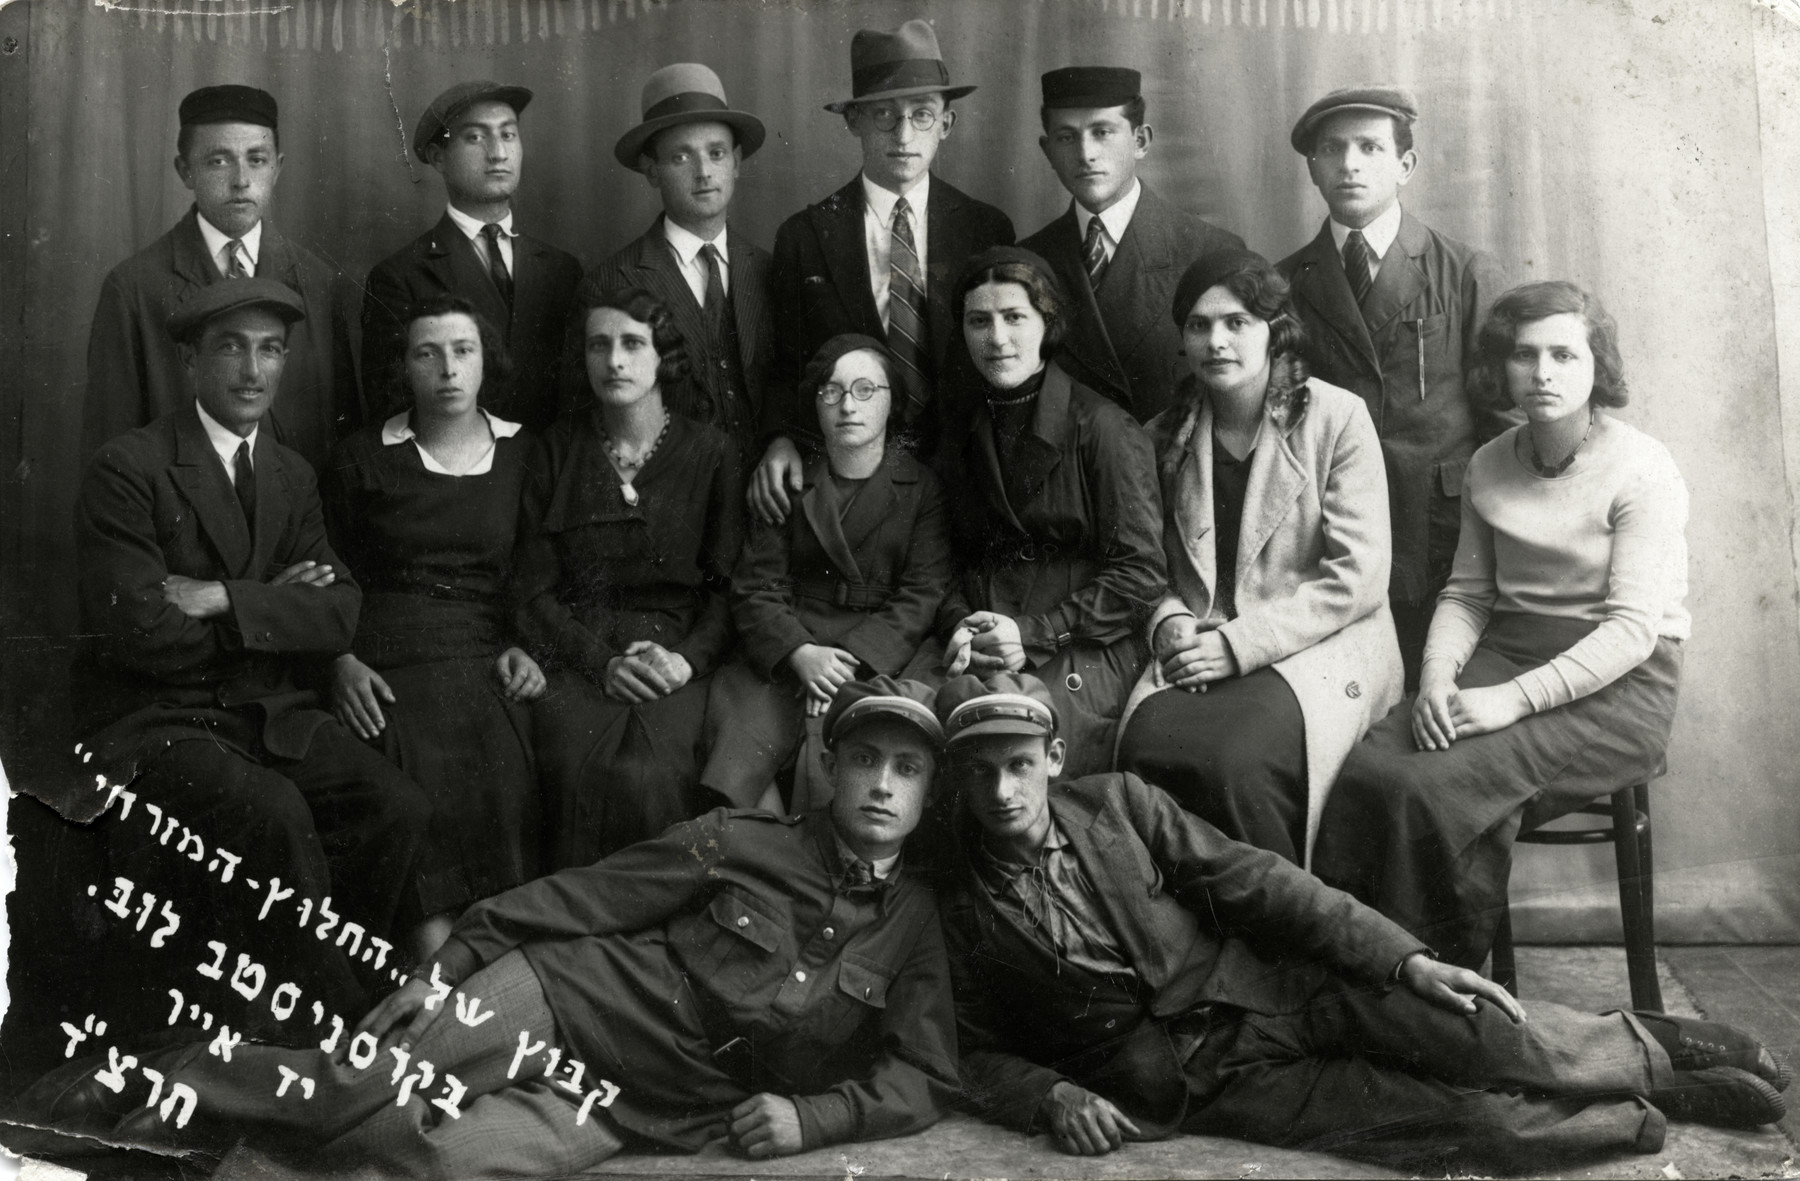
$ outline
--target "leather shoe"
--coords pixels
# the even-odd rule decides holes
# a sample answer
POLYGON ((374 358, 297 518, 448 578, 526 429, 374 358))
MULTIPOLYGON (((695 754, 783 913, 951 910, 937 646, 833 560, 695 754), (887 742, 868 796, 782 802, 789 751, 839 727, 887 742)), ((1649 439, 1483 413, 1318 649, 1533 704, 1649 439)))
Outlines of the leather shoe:
POLYGON ((1770 1083, 1779 1091, 1786 1092, 1792 1077, 1788 1064, 1746 1032, 1730 1025, 1667 1014, 1633 1012, 1635 1016, 1669 1054, 1672 1064, 1677 1071, 1703 1071, 1714 1067, 1727 1066, 1749 1071, 1770 1083))
POLYGON ((98 1074, 109 1066, 107 1055, 90 1055, 62 1064, 33 1083, 19 1098, 16 1109, 28 1120, 42 1120, 45 1125, 63 1132, 100 1134, 110 1129, 118 1119, 140 1101, 144 1092, 133 1088, 134 1078, 128 1074, 125 1089, 116 1093, 98 1080, 98 1074))
POLYGON ((1649 1101, 1670 1118, 1722 1127, 1752 1129, 1779 1122, 1786 1113, 1785 1099, 1770 1081, 1736 1067, 1721 1066, 1699 1071, 1678 1071, 1672 1084, 1649 1094, 1649 1101))

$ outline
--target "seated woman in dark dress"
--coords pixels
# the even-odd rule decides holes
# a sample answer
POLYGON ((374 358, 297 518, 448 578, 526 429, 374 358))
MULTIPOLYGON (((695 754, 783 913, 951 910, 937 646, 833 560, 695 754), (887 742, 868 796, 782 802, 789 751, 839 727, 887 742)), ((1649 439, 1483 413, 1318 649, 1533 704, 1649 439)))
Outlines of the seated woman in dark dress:
POLYGON ((1111 769, 1119 713, 1148 656, 1141 629, 1166 590, 1161 502, 1150 438, 1127 413, 1103 396, 1074 381, 1051 358, 1068 327, 1071 306, 1049 263, 1023 248, 997 246, 970 259, 953 294, 955 316, 980 383, 970 400, 971 427, 953 463, 953 545, 962 573, 940 613, 940 631, 949 634, 943 660, 948 674, 1029 670, 1046 683, 1058 706, 1068 747, 1065 772, 1070 777, 1111 769))
POLYGON ((1163 538, 1173 587, 1150 628, 1154 658, 1127 706, 1118 765, 1145 778, 1232 837, 1302 863, 1330 785, 1350 748, 1402 693, 1402 667, 1386 595, 1392 554, 1386 478, 1379 438, 1360 397, 1308 375, 1299 354, 1301 329, 1280 272, 1259 254, 1235 249, 1207 255, 1190 266, 1178 284, 1172 309, 1191 371, 1172 406, 1148 425, 1156 444, 1165 513, 1163 538))
POLYGON ((1389 713, 1351 753, 1326 807, 1313 865, 1319 876, 1380 909, 1433 947, 1443 960, 1474 968, 1486 958, 1505 899, 1516 835, 1660 772, 1676 705, 1682 646, 1691 625, 1685 606, 1687 491, 1668 450, 1653 438, 1603 412, 1628 399, 1612 321, 1593 297, 1567 282, 1537 282, 1514 289, 1497 300, 1481 330, 1474 380, 1508 392, 1528 420, 1477 450, 1464 477, 1461 532, 1451 578, 1436 607, 1424 654, 1419 693, 1389 713))
POLYGON ((519 885, 539 874, 536 778, 530 755, 528 711, 521 705, 543 693, 545 679, 532 658, 512 643, 506 592, 530 440, 517 425, 488 415, 479 405, 480 394, 506 378, 508 363, 496 331, 467 301, 445 295, 408 312, 400 372, 406 408, 344 441, 323 476, 324 501, 331 537, 364 589, 354 648, 334 663, 332 706, 340 721, 382 750, 429 794, 434 811, 418 889, 426 916, 414 953, 427 958, 448 933, 450 921, 471 903, 519 885))
POLYGON ((515 584, 519 630, 547 671, 550 689, 533 710, 552 869, 588 863, 713 806, 698 784, 699 754, 711 673, 730 647, 729 576, 741 542, 742 486, 735 444, 720 431, 668 411, 661 388, 686 373, 686 350, 670 311, 647 291, 625 289, 594 295, 577 310, 592 401, 547 431, 526 484, 515 584))
POLYGON ((773 780, 810 735, 809 756, 795 771, 791 812, 803 812, 828 803, 831 789, 815 756, 823 747, 818 725, 841 685, 880 674, 897 675, 913 657, 932 626, 951 577, 943 491, 937 476, 887 438, 896 385, 894 360, 881 341, 846 333, 824 343, 801 379, 801 395, 814 403, 825 447, 807 463, 799 507, 781 525, 752 525, 732 581, 732 611, 743 653, 722 669, 714 682, 707 729, 714 735, 702 782, 742 807, 781 808, 773 780))

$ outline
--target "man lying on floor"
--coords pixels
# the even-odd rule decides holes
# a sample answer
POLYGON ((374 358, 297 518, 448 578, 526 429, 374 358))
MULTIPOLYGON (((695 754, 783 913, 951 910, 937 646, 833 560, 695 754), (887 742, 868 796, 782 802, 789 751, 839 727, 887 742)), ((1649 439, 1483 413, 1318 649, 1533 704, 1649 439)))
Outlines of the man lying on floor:
POLYGON ((837 793, 827 809, 796 819, 722 808, 591 865, 555 873, 471 907, 430 966, 374 1008, 356 1029, 381 1041, 374 1062, 359 1069, 344 1054, 240 1044, 227 1063, 198 1044, 145 1058, 144 1064, 199 1096, 192 1122, 181 1132, 144 1103, 148 1085, 137 1070, 117 1095, 88 1075, 49 1096, 54 1124, 113 1128, 109 1140, 214 1147, 244 1137, 337 1176, 562 1176, 594 1166, 630 1143, 694 1150, 721 1136, 750 1157, 771 1157, 850 1140, 890 1137, 930 1126, 958 1090, 948 968, 932 890, 900 863, 902 842, 921 819, 942 739, 926 686, 880 678, 844 685, 825 719, 825 766, 837 793), (431 1004, 433 976, 493 1015, 470 1026, 460 1001, 431 1004), (449 1074, 464 1088, 453 1116, 440 1099, 449 1074), (297 1078, 314 1080, 305 1098, 297 1078))
POLYGON ((1528 1167, 1589 1153, 1660 1150, 1668 1117, 1749 1128, 1781 1119, 1789 1071, 1771 1052, 1733 1027, 1648 1013, 1585 1014, 1540 1001, 1528 1016, 1504 989, 1468 970, 1439 963, 1405 930, 1276 855, 1233 841, 1130 773, 1055 782, 1065 757, 1049 695, 1034 676, 952 679, 935 698, 947 741, 946 781, 957 793, 956 869, 943 906, 955 988, 965 1095, 988 1119, 1028 1132, 1047 1129, 1065 1151, 1091 1155, 1179 1132, 1233 1136, 1279 1146, 1343 1153, 1404 1167, 1528 1167))

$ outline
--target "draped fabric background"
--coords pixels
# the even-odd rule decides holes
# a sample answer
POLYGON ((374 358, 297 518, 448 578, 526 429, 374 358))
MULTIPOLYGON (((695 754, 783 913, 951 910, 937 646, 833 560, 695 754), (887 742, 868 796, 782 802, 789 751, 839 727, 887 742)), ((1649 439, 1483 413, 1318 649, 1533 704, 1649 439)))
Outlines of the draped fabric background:
MULTIPOLYGON (((64 727, 67 639, 74 626, 69 533, 88 321, 105 271, 161 234, 190 204, 171 166, 179 97, 198 85, 235 80, 268 88, 281 102, 284 163, 273 220, 355 278, 439 216, 442 186, 410 153, 410 134, 425 103, 452 81, 484 76, 532 86, 519 224, 594 263, 641 231, 657 210, 654 191, 611 161, 611 144, 637 117, 640 84, 658 64, 701 59, 719 70, 734 105, 760 113, 771 133, 739 183, 735 227, 767 246, 782 218, 851 177, 858 145, 820 104, 847 95, 850 33, 922 15, 935 21, 954 81, 978 83, 938 161, 943 177, 1009 211, 1023 236, 1056 215, 1067 201, 1036 146, 1039 72, 1076 61, 1141 67, 1156 139, 1142 172, 1157 190, 1278 258, 1313 235, 1324 212, 1285 136, 1312 97, 1355 80, 1397 79, 1421 95, 1420 169, 1404 200, 1423 220, 1497 254, 1513 279, 1569 277, 1600 292, 1618 316, 1635 397, 1623 416, 1669 444, 1693 491, 1691 601, 1695 622, 1668 774, 1655 788, 1660 934, 1683 941, 1800 941, 1800 730, 1792 724, 1800 677, 1791 466, 1800 450, 1800 415, 1784 417, 1777 350, 1800 366, 1796 140, 1800 31, 1750 7, 1699 0, 899 0, 425 0, 400 9, 382 0, 140 0, 98 6, 38 0, 0 13, 0 229, 0 328, 0 560, 5 576, 0 749, 16 788, 75 800, 86 794, 65 759, 46 756, 64 727)), ((1513 888, 1521 937, 1617 937, 1610 852, 1524 850, 1513 888)))

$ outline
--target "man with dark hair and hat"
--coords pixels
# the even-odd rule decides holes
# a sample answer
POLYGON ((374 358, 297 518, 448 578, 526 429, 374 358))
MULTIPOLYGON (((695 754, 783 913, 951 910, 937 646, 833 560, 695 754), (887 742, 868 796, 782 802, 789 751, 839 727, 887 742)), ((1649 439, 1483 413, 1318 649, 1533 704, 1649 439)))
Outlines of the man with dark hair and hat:
POLYGON ((242 85, 217 85, 198 89, 182 99, 174 168, 196 201, 188 213, 158 240, 114 268, 104 281, 90 330, 81 441, 84 460, 110 439, 187 404, 191 399, 185 369, 166 327, 174 307, 197 289, 230 277, 270 278, 298 294, 306 315, 290 332, 282 401, 266 420, 275 438, 314 465, 323 462, 334 442, 356 423, 359 409, 349 324, 354 295, 339 271, 276 230, 267 217, 282 166, 276 100, 265 91, 242 85))
POLYGON ((945 780, 956 794, 955 863, 943 910, 955 986, 965 1097, 989 1119, 1027 1132, 1046 1129, 1066 1152, 1096 1154, 1181 1131, 1342 1153, 1406 1169, 1555 1167, 1588 1153, 1660 1150, 1668 1117, 1750 1128, 1780 1120, 1789 1068, 1740 1029, 1649 1012, 1589 1015, 1541 1001, 1529 1017, 1506 990, 1470 971, 1441 963, 1401 928, 1274 853, 1233 841, 1130 773, 1058 781, 1066 753, 1048 691, 1029 674, 949 680, 934 701, 947 741, 945 780))
POLYGON ((1411 93, 1395 86, 1367 85, 1333 91, 1311 105, 1291 130, 1290 143, 1306 159, 1309 176, 1328 206, 1329 216, 1313 241, 1277 264, 1292 284, 1292 302, 1308 334, 1302 353, 1314 375, 1359 394, 1367 404, 1382 443, 1388 474, 1394 552, 1389 594, 1409 690, 1416 687, 1425 640, 1438 594, 1448 579, 1459 530, 1464 471, 1474 449, 1519 420, 1504 393, 1483 401, 1464 377, 1474 357, 1480 323, 1505 284, 1491 257, 1430 228, 1403 210, 1398 197, 1418 166, 1412 139, 1418 104, 1411 93))
POLYGON ((957 427, 960 416, 940 405, 947 360, 960 355, 961 326, 953 323, 949 289, 969 257, 991 246, 1013 244, 1014 227, 1003 211, 964 194, 931 173, 932 163, 957 118, 949 103, 974 91, 974 85, 952 86, 931 24, 914 18, 892 32, 859 29, 851 43, 852 97, 826 105, 861 143, 862 169, 846 186, 787 219, 777 231, 771 285, 776 332, 762 420, 766 450, 750 484, 750 508, 764 522, 783 521, 804 486, 805 465, 797 442, 816 440, 811 406, 799 404, 798 383, 804 365, 826 341, 843 333, 862 334, 885 342, 898 363, 902 388, 895 390, 895 425, 928 458, 942 447, 940 434, 957 427))
POLYGON ((1109 397, 1144 423, 1168 406, 1187 369, 1180 358, 1181 334, 1166 315, 1172 291, 1187 265, 1210 252, 1244 247, 1236 235, 1163 200, 1138 177, 1138 168, 1154 141, 1138 71, 1121 67, 1069 66, 1042 74, 1041 149, 1072 200, 1069 210, 1019 244, 1051 262, 1076 305, 1057 359, 1074 377, 1109 397))
POLYGON ((445 214, 431 229, 373 267, 366 281, 362 312, 362 363, 367 418, 378 421, 400 405, 386 406, 384 399, 405 399, 400 386, 408 309, 447 293, 468 300, 499 333, 515 368, 512 379, 483 392, 485 410, 538 431, 557 418, 563 359, 563 324, 582 270, 571 254, 514 228, 513 198, 521 180, 524 152, 520 117, 533 95, 530 89, 472 80, 452 86, 434 99, 416 125, 414 155, 440 173, 448 196, 445 214))
MULTIPOLYGON (((609 290, 636 287, 653 293, 674 315, 689 353, 690 376, 664 394, 673 410, 731 434, 743 454, 756 455, 773 328, 768 297, 770 254, 727 223, 741 164, 762 146, 766 129, 755 115, 730 109, 720 78, 703 63, 677 63, 655 71, 642 88, 641 121, 618 140, 614 154, 621 166, 640 173, 661 196, 663 211, 645 232, 588 273, 577 292, 574 307, 609 290)), ((583 325, 570 323, 571 339, 579 337, 583 325)), ((581 390, 586 391, 584 374, 573 374, 581 390)))
POLYGON ((364 995, 338 954, 284 922, 257 924, 258 894, 233 887, 227 899, 195 893, 188 868, 141 818, 152 805, 203 838, 205 850, 228 850, 244 862, 240 877, 272 882, 317 905, 327 899, 371 936, 394 942, 397 926, 418 918, 413 872, 430 809, 420 788, 326 713, 302 674, 307 661, 324 662, 349 647, 362 594, 327 542, 312 468, 266 429, 307 304, 300 293, 260 276, 197 286, 165 327, 188 380, 187 400, 147 425, 113 439, 96 454, 79 489, 75 531, 82 638, 74 670, 75 727, 96 772, 136 793, 139 816, 122 811, 104 832, 113 871, 191 914, 190 898, 216 919, 219 939, 289 973, 314 962, 327 1003, 354 1004, 364 995))
POLYGON ((880 678, 841 687, 825 719, 832 804, 800 818, 721 808, 586 867, 567 869, 478 903, 463 914, 434 961, 366 1015, 334 1055, 243 1044, 226 1063, 196 1044, 151 1058, 150 1064, 200 1097, 186 1132, 160 1120, 137 1079, 120 1094, 96 1092, 91 1069, 63 1093, 95 1096, 107 1112, 124 1115, 111 1137, 126 1141, 228 1143, 240 1137, 290 1148, 312 1168, 399 1177, 571 1176, 604 1161, 627 1144, 693 1150, 721 1138, 751 1158, 775 1157, 846 1141, 898 1136, 930 1126, 955 1096, 958 1084, 949 972, 932 889, 902 861, 902 846, 926 807, 942 738, 926 685, 880 678), (316 1081, 307 1102, 277 1091, 288 1074, 316 1081), (396 1060, 428 1080, 402 1090, 396 1060), (455 1078, 455 1096, 446 1104, 441 1080, 455 1078))

